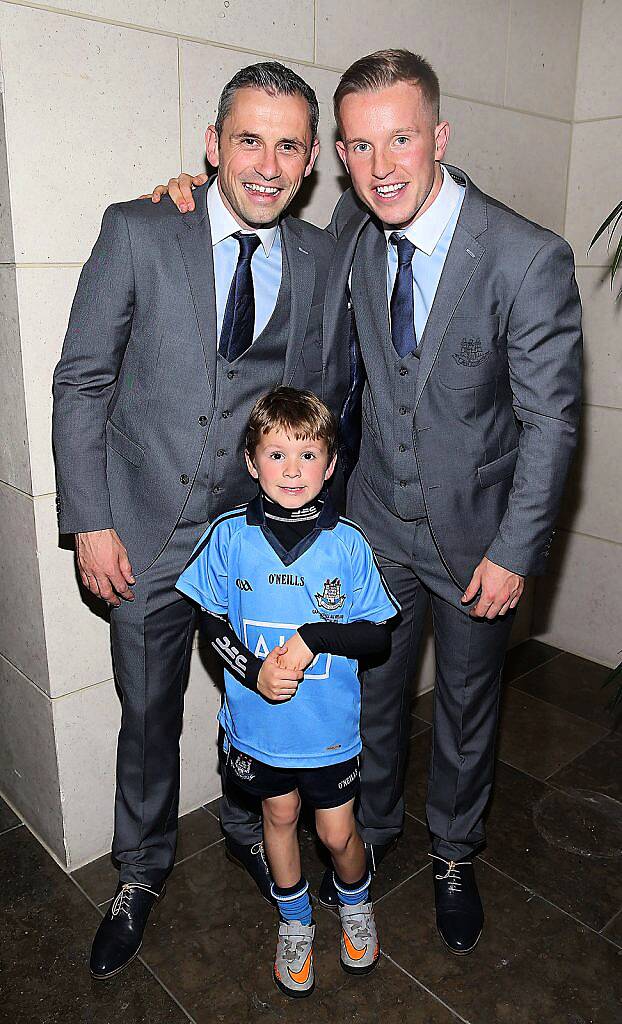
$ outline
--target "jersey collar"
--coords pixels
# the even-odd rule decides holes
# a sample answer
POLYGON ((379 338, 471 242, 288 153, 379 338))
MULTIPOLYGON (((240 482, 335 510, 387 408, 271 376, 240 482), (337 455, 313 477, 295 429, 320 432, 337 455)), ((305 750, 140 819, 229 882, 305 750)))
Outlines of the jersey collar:
POLYGON ((323 507, 318 518, 316 527, 294 547, 288 551, 282 546, 266 521, 265 513, 261 493, 248 503, 246 517, 247 525, 259 527, 268 543, 285 566, 290 566, 302 556, 315 542, 321 534, 322 530, 333 529, 339 521, 339 517, 328 496, 324 495, 323 507))

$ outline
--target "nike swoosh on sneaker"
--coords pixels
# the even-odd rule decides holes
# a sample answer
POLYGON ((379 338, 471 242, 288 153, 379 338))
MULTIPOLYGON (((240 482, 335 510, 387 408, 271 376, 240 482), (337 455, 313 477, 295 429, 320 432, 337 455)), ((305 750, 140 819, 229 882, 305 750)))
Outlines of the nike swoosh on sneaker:
POLYGON ((366 947, 359 949, 353 945, 344 929, 343 931, 343 936, 348 956, 354 960, 360 960, 365 955, 366 947))
POLYGON ((302 985, 306 983, 309 977, 312 957, 312 952, 310 951, 303 966, 299 972, 293 972, 288 966, 288 972, 292 980, 296 983, 302 985))

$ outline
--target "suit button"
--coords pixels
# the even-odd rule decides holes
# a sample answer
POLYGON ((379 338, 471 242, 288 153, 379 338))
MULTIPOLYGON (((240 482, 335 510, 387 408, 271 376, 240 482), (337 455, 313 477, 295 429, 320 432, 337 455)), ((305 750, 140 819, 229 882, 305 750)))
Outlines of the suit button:
POLYGON ((221 448, 217 450, 217 457, 221 458, 222 457, 226 455, 226 450, 221 448))
POLYGON ((407 414, 409 410, 408 409, 407 407, 401 406, 399 409, 399 413, 403 415, 407 414))
POLYGON ((402 453, 406 452, 407 450, 406 446, 404 444, 400 444, 398 450, 402 453))
POLYGON ((184 474, 183 473, 180 477, 180 481, 183 485, 187 485, 189 483, 189 479, 188 475, 184 474))
POLYGON ((402 366, 399 371, 400 375, 404 376, 408 375, 408 371, 409 372, 407 368, 402 366))
POLYGON ((202 426, 203 426, 207 425, 208 421, 208 417, 204 415, 200 415, 198 419, 198 423, 202 426))
POLYGON ((231 370, 227 372, 227 378, 230 380, 234 379, 237 375, 237 371, 231 370))
POLYGON ((223 488, 219 485, 215 485, 212 489, 212 493, 214 494, 218 494, 222 492, 223 488))
POLYGON ((400 487, 405 488, 407 485, 407 481, 403 480, 400 480, 400 487))
POLYGON ((230 411, 228 410, 224 410, 222 413, 222 418, 225 419, 229 417, 230 415, 230 411))

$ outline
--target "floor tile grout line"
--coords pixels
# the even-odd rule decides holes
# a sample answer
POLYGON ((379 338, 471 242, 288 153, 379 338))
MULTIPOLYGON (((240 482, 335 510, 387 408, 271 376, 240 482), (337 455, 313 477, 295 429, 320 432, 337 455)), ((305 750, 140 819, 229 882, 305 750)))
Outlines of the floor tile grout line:
POLYGON ((530 698, 564 713, 565 714, 570 716, 580 722, 589 724, 593 726, 604 730, 603 736, 604 735, 611 731, 593 721, 550 702, 543 698, 522 690, 517 687, 513 687, 512 682, 508 682, 507 687, 514 688, 519 692, 530 698))
POLYGON ((541 893, 532 888, 501 869, 490 861, 486 860, 482 857, 484 863, 495 871, 516 884, 559 912, 593 934, 598 936, 609 944, 618 949, 620 948, 619 944, 610 939, 582 920, 541 894, 541 893))
POLYGON ((417 985, 431 997, 464 1024, 470 1024, 469 1020, 460 1014, 424 984, 389 955, 383 952, 383 956, 395 967, 417 985))
POLYGON ((504 686, 512 686, 517 680, 521 679, 557 659, 567 652, 559 650, 557 654, 553 655, 537 665, 530 669, 509 680, 504 680, 504 686))
POLYGON ((429 863, 426 863, 398 884, 378 898, 373 900, 374 906, 378 904, 388 896, 391 895, 397 891, 403 886, 421 873, 429 867, 429 863))
MULTIPOLYGON (((174 871, 183 864, 185 864, 190 860, 223 842, 225 838, 221 837, 220 839, 215 840, 211 843, 175 862, 173 868, 174 871)), ((97 903, 97 907, 107 906, 111 901, 113 896, 108 899, 97 903)))
POLYGON ((610 734, 606 732, 604 735, 599 737, 589 744, 584 750, 580 751, 569 761, 555 769, 544 781, 548 783, 548 779, 557 773, 571 766, 575 761, 584 756, 610 734))
POLYGON ((24 827, 24 823, 20 821, 15 825, 9 827, 0 831, 0 836, 4 835, 19 828, 24 827))
MULTIPOLYGON (((603 935, 604 931, 619 917, 622 915, 622 908, 619 908, 613 915, 602 928, 599 933, 602 937, 607 938, 609 937, 603 935)), ((615 944, 620 945, 619 942, 615 944)), ((616 941, 614 940, 608 940, 611 941, 616 941)))
MULTIPOLYGON (((178 1007, 191 1024, 198 1024, 195 1020, 161 979, 157 976, 155 972, 143 958, 139 953, 135 959, 139 961, 156 982, 166 993, 169 997, 178 1007)), ((80 884, 71 874, 67 874, 74 885, 87 901, 95 908, 103 919, 104 915, 100 910, 100 907, 93 900, 80 884)))

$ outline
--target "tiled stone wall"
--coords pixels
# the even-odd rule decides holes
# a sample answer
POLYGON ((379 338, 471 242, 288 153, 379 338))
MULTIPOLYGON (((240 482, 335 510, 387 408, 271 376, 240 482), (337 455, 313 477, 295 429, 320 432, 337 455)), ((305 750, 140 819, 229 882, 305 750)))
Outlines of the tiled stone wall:
MULTIPOLYGON (((3 683, 0 701, 0 786, 62 862, 74 868, 108 850, 111 835, 114 755, 119 708, 112 681, 106 620, 84 601, 77 587, 71 550, 59 545, 54 510, 54 477, 50 446, 51 372, 58 357, 80 266, 89 254, 106 204, 140 194, 180 169, 203 170, 203 131, 214 115, 219 90, 235 70, 268 54, 290 63, 317 89, 321 104, 323 154, 301 199, 299 213, 324 225, 344 183, 333 149, 331 97, 340 73, 353 58, 382 46, 403 45, 427 55, 439 72, 444 91, 443 107, 455 130, 447 158, 466 168, 481 187, 533 218, 561 231, 564 226, 581 0, 396 0, 391 4, 336 4, 323 0, 282 0, 269 11, 257 0, 171 0, 164 4, 131 0, 64 0, 46 6, 0 0, 0 48, 5 135, 0 150, 0 342, 5 372, 0 378, 0 498, 4 539, 0 648, 3 683)), ((189 810, 218 792, 214 747, 217 692, 196 650, 188 692, 183 741, 182 809, 189 810)), ((526 597, 515 636, 529 635, 531 604, 526 597)), ((430 686, 433 662, 428 644, 419 683, 430 686)), ((600 173, 614 177, 615 157, 598 160, 600 173)), ((602 302, 598 316, 605 320, 611 312, 602 302)), ((603 388, 611 376, 602 368, 603 388)))
POLYGON ((538 583, 534 630, 541 638, 566 649, 607 664, 618 663, 622 646, 622 354, 622 301, 616 303, 609 286, 606 241, 601 241, 587 254, 590 239, 611 209, 622 199, 622 67, 619 42, 622 37, 622 5, 616 0, 583 0, 565 226, 565 234, 575 250, 578 280, 584 307, 586 382, 580 450, 574 466, 549 577, 538 583))

